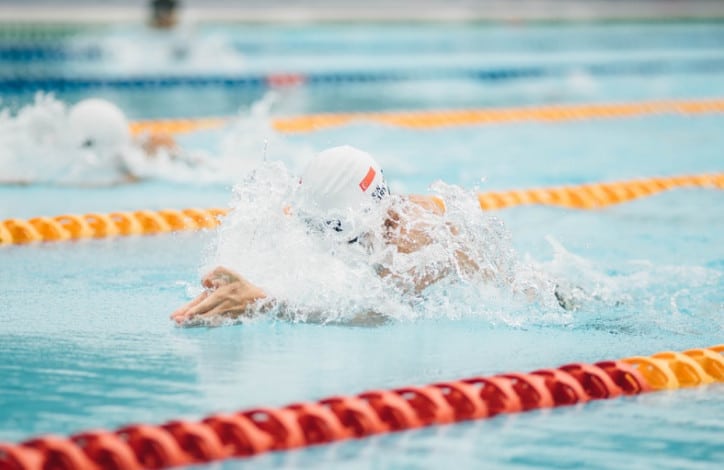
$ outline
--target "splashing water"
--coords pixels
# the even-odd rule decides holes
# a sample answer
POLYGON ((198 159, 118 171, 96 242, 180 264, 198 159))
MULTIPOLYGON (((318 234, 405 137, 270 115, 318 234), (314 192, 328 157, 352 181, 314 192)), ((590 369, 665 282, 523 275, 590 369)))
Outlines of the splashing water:
POLYGON ((576 285, 582 289, 577 300, 583 307, 572 318, 571 326, 575 328, 603 330, 615 333, 624 332, 649 335, 660 334, 665 336, 686 334, 699 335, 713 331, 724 331, 724 304, 720 301, 724 277, 720 271, 702 266, 658 264, 649 260, 631 260, 614 264, 601 262, 597 263, 568 251, 555 239, 547 237, 554 251, 553 258, 541 266, 561 279, 576 279, 576 285))
MULTIPOLYGON (((691 266, 662 266, 644 260, 609 266, 573 254, 551 237, 547 238, 554 251, 553 259, 544 262, 516 252, 512 247, 511 234, 500 219, 480 210, 475 192, 439 182, 431 186, 432 193, 446 202, 443 216, 424 211, 410 199, 394 195, 340 221, 344 232, 329 229, 324 217, 307 204, 298 179, 280 162, 269 162, 260 166, 235 187, 232 208, 204 256, 203 273, 221 265, 239 272, 275 300, 270 316, 295 321, 361 324, 367 319, 373 324, 382 318, 395 321, 477 318, 489 323, 522 328, 551 326, 589 330, 604 330, 616 334, 699 334, 706 328, 724 329, 720 303, 721 273, 713 269, 691 266), (423 228, 431 243, 412 251, 389 243, 391 214, 408 215, 407 231, 423 228), (421 290, 414 287, 426 276, 436 280, 421 290)), ((265 313, 269 303, 260 307, 265 313)))
POLYGON ((293 172, 300 172, 304 163, 313 156, 314 150, 309 146, 298 143, 292 145, 278 132, 272 127, 272 108, 281 102, 282 97, 277 91, 269 91, 260 99, 252 104, 248 111, 244 110, 235 117, 224 132, 220 147, 219 166, 221 173, 234 175, 234 182, 241 180, 248 172, 262 162, 276 160, 284 162, 293 172))
POLYGON ((138 150, 130 146, 117 148, 90 148, 83 145, 82 138, 72 126, 69 120, 66 105, 49 95, 36 94, 34 104, 22 107, 14 117, 6 108, 0 114, 0 148, 4 149, 0 157, 0 182, 9 183, 103 184, 118 183, 124 179, 120 154, 130 155, 138 150))
MULTIPOLYGON (((177 74, 196 75, 200 73, 239 72, 248 72, 247 58, 235 49, 230 38, 222 33, 200 31, 196 24, 187 17, 171 30, 157 30, 143 26, 131 27, 124 25, 105 28, 101 36, 94 32, 75 36, 70 41, 70 47, 78 51, 97 51, 102 62, 103 73, 113 76, 143 75, 165 73, 172 69, 177 74)), ((77 63, 71 65, 78 73, 97 73, 98 65, 77 63)))
POLYGON ((162 148, 153 158, 136 158, 128 163, 133 174, 140 178, 202 184, 234 184, 266 160, 281 160, 296 170, 300 169, 302 163, 311 157, 313 150, 309 147, 302 145, 291 146, 272 126, 271 109, 279 100, 279 95, 271 90, 247 109, 243 109, 227 123, 220 133, 220 145, 214 156, 211 151, 180 147, 171 153, 162 148))
POLYGON ((23 107, 14 115, 7 109, 0 110, 0 183, 46 183, 64 185, 86 185, 90 186, 122 183, 132 179, 169 181, 199 184, 229 184, 237 181, 262 162, 266 148, 267 158, 283 160, 296 169, 313 153, 312 149, 302 146, 291 147, 272 127, 270 114, 272 105, 277 101, 277 94, 268 93, 247 111, 243 110, 229 122, 222 132, 220 150, 216 156, 206 150, 179 145, 172 149, 161 147, 152 156, 143 149, 143 138, 130 140, 112 148, 88 147, 83 145, 83 140, 69 122, 67 105, 50 95, 39 93, 31 105, 23 107))
POLYGON ((204 273, 220 265, 235 270, 260 287, 275 301, 275 313, 294 321, 355 322, 371 313, 391 319, 484 317, 492 321, 518 325, 527 311, 564 321, 570 316, 559 307, 554 296, 555 280, 531 263, 521 263, 511 246, 510 235, 500 220, 480 211, 475 193, 437 182, 431 190, 447 204, 443 216, 420 210, 418 205, 401 196, 392 196, 377 204, 372 203, 363 214, 343 221, 341 226, 350 228, 341 233, 312 221, 325 219, 305 202, 297 180, 281 162, 271 162, 260 166, 235 187, 231 213, 226 217, 205 257, 204 273), (385 222, 392 214, 416 214, 404 228, 414 230, 423 227, 431 242, 419 250, 409 252, 389 243, 390 229, 385 222), (438 280, 427 288, 416 289, 419 279, 428 276, 438 280), (469 262, 475 263, 480 269, 469 270, 469 262))

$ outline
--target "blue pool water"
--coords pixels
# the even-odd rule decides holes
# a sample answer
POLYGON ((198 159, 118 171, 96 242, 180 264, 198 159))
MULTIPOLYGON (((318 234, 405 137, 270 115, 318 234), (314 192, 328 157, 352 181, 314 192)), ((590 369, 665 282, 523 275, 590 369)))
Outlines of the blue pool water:
MULTIPOLYGON (((518 257, 604 294, 604 300, 590 300, 574 315, 497 298, 501 311, 471 304, 469 314, 452 316, 443 309, 434 317, 400 320, 371 329, 266 320, 218 328, 175 328, 167 314, 189 299, 188 286, 197 284, 214 231, 1 248, 0 259, 0 441, 17 441, 41 433, 67 434, 90 428, 114 428, 130 422, 158 422, 179 417, 198 418, 214 412, 320 398, 329 395, 550 366, 713 345, 724 341, 724 192, 700 189, 683 189, 590 213, 549 207, 520 207, 496 213, 505 223, 518 257)), ((505 468, 714 468, 724 457, 724 386, 714 385, 410 432, 221 464, 222 468, 438 468, 442 466, 505 468)), ((436 178, 481 191, 724 171, 724 116, 703 115, 694 117, 658 116, 548 124, 519 123, 414 131, 363 123, 309 134, 269 136, 278 148, 319 150, 338 144, 353 144, 378 156, 397 192, 424 192, 436 178)), ((724 55, 723 28, 717 23, 678 25, 469 26, 440 30, 432 27, 256 28, 253 35, 222 27, 205 32, 230 48, 264 60, 258 70, 286 71, 281 64, 298 63, 324 72, 344 53, 335 39, 340 32, 359 68, 394 65, 415 46, 420 52, 413 64, 498 66, 504 58, 517 64, 632 60, 657 54, 669 61, 724 55)), ((437 108, 675 98, 715 98, 724 95, 724 71, 615 75, 575 74, 492 83, 437 80, 310 87, 285 91, 273 114, 344 110, 437 108)), ((133 185, 94 189, 37 185, 0 187, 0 218, 133 209, 229 206, 232 185, 156 180, 133 185)), ((229 114, 263 96, 264 90, 180 89, 150 91, 113 89, 60 91, 56 96, 68 102, 93 93, 115 99, 134 118, 229 114)), ((98 74, 103 68, 101 59, 24 64, 0 62, 0 72, 31 65, 41 74, 98 74)), ((220 133, 208 132, 183 136, 184 145, 214 152, 220 133)), ((11 108, 30 103, 33 93, 4 91, 3 102, 11 108)), ((137 33, 83 32, 118 42, 137 33)), ((68 50, 86 47, 87 37, 78 32, 68 50)), ((200 71, 219 71, 211 63, 200 71)), ((247 157, 260 159, 262 150, 247 157)))

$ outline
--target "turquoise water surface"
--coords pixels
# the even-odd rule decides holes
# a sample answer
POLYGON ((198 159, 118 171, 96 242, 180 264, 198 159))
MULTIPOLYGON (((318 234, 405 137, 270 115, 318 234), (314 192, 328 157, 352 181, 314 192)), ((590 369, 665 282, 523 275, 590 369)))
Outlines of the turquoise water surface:
MULTIPOLYGON (((115 428, 127 423, 198 417, 260 405, 272 406, 367 390, 554 366, 724 343, 724 193, 715 190, 683 188, 623 205, 590 212, 546 207, 520 207, 495 213, 505 223, 517 256, 602 294, 572 314, 499 298, 500 311, 472 304, 466 316, 442 310, 434 317, 398 320, 372 329, 266 320, 215 328, 177 328, 168 318, 169 313, 189 299, 188 287, 197 285, 214 231, 0 248, 0 441, 16 442, 41 433, 68 434, 91 428, 115 428)), ((713 468, 724 459, 724 388, 721 384, 433 428, 219 464, 222 468, 438 468, 449 465, 461 468, 713 468)), ((519 123, 414 131, 364 123, 308 134, 276 136, 287 148, 317 150, 340 144, 353 144, 377 156, 396 191, 422 193, 437 179, 481 191, 724 171, 724 117, 719 115, 661 116, 559 123, 519 123)), ((254 36, 226 27, 213 30, 233 52, 247 48, 247 59, 264 58, 258 69, 276 71, 290 55, 310 68, 326 69, 346 40, 350 54, 366 58, 358 66, 395 65, 397 58, 419 46, 420 63, 496 65, 495 60, 584 62, 649 57, 654 53, 671 60, 724 55, 724 29, 717 23, 678 25, 469 26, 438 30, 432 27, 306 28, 296 37, 290 30, 258 27, 254 36)), ((285 92, 272 114, 341 110, 436 108, 677 98, 716 98, 724 95, 724 71, 615 76, 571 75, 495 83, 464 83, 447 80, 302 88, 285 92)), ((39 185, 0 187, 0 218, 118 210, 228 206, 232 198, 230 184, 208 185, 157 180, 110 188, 74 188, 39 185)), ((101 89, 94 94, 115 98, 133 118, 229 114, 263 96, 263 90, 179 89, 155 91, 101 89)), ((64 64, 32 64, 42 73, 101 73, 101 58, 64 64)), ((185 135, 184 144, 214 152, 219 132, 185 135)), ((5 91, 2 102, 11 107, 29 103, 33 93, 5 91)), ((58 91, 56 96, 69 102, 92 93, 88 90, 58 91)), ((80 35, 69 47, 88 47, 80 35)))

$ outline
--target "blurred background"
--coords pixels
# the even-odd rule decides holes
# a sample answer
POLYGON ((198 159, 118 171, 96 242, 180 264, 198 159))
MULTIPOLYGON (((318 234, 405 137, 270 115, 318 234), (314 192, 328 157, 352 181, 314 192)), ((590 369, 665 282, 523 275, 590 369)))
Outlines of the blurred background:
MULTIPOLYGON (((23 168, 53 153, 76 163, 80 158, 58 143, 70 130, 61 118, 78 102, 97 97, 115 104, 128 123, 151 120, 221 118, 228 124, 203 132, 183 132, 161 138, 195 154, 185 162, 211 157, 221 162, 204 179, 172 165, 133 170, 133 179, 237 182, 247 162, 286 157, 286 163, 303 161, 310 153, 334 144, 349 143, 375 151, 394 174, 402 175, 397 190, 424 191, 435 177, 472 186, 484 175, 503 188, 542 180, 509 171, 510 161, 533 158, 521 143, 519 128, 505 128, 488 135, 475 132, 475 146, 466 138, 437 138, 434 145, 419 148, 419 137, 406 138, 375 128, 341 128, 335 133, 281 135, 273 129, 275 119, 321 113, 358 112, 406 112, 703 99, 721 96, 724 80, 724 2, 712 0, 566 0, 474 1, 354 2, 325 0, 229 1, 171 0, 100 1, 0 1, 0 110, 0 181, 56 183, 81 180, 90 185, 106 182, 87 174, 70 179, 23 168), (500 158, 464 171, 444 163, 478 158, 493 147, 500 158), (429 154, 425 166, 411 164, 420 153, 429 154)), ((564 141, 550 128, 537 127, 548 153, 563 153, 576 142, 564 141)), ((650 146, 648 136, 632 139, 616 131, 623 141, 600 154, 622 154, 620 146, 650 146)), ((541 181, 552 184, 585 180, 559 167, 541 181)), ((589 157, 597 179, 609 174, 589 157)), ((85 135, 69 147, 90 141, 85 135)), ((597 152, 587 146, 586 155, 597 152)))
POLYGON ((260 99, 268 88, 282 88, 286 94, 275 111, 285 113, 484 106, 703 95, 709 91, 706 83, 681 84, 664 78, 673 74, 690 74, 695 81, 724 67, 724 33, 717 19, 724 17, 724 2, 713 0, 598 0, 440 1, 390 2, 379 0, 360 2, 323 0, 229 1, 176 0, 172 1, 121 0, 39 1, 0 0, 0 94, 2 107, 12 110, 31 102, 38 91, 49 92, 70 104, 86 96, 100 96, 115 102, 132 118, 209 116, 229 114, 260 99), (182 98, 190 94, 195 98, 189 103, 182 98))
MULTIPOLYGON (((0 219, 126 211, 239 206, 239 187, 262 196, 280 187, 248 176, 248 168, 266 161, 274 177, 297 184, 269 161, 282 160, 294 176, 313 153, 335 145, 352 144, 376 156, 395 193, 427 193, 437 179, 456 186, 436 186, 455 196, 462 186, 478 215, 474 192, 722 172, 724 168, 724 0, 364 0, 249 0, 60 1, 0 0, 0 219), (441 119, 439 127, 390 125, 364 116, 346 124, 296 132, 280 129, 280 120, 326 113, 399 112, 419 124, 427 111, 443 117, 448 110, 497 111, 496 119, 467 122, 441 119), (649 103, 687 102, 694 112, 656 111, 649 103), (640 114, 612 113, 589 105, 631 104, 640 114), (549 107, 576 106, 579 112, 556 121, 549 107), (541 119, 520 119, 529 108, 550 112, 541 119)), ((365 330, 263 321, 226 328, 176 329, 167 315, 191 297, 214 249, 215 231, 204 231, 0 247, 0 440, 18 441, 39 433, 65 434, 84 429, 202 414, 397 385, 426 383, 474 374, 537 369, 576 360, 589 361, 716 344, 724 332, 724 192, 688 188, 591 212, 544 206, 524 206, 488 214, 492 229, 483 231, 485 246, 513 246, 497 253, 523 274, 553 273, 594 293, 575 315, 544 303, 521 304, 509 296, 474 291, 470 297, 441 289, 430 305, 435 314, 365 330)), ((709 468, 722 461, 722 389, 708 388, 557 411, 377 441, 378 445, 352 443, 319 457, 323 447, 286 462, 278 455, 248 463, 255 468, 336 468, 360 457, 359 468, 444 468, 455 455, 457 467, 580 468, 709 468)), ((359 283, 345 297, 309 287, 298 279, 322 279, 300 243, 231 261, 296 277, 288 286, 346 304, 360 297, 379 303, 376 292, 359 283)), ((288 229, 252 207, 236 213, 259 217, 259 240, 274 240, 288 229)), ((245 247, 247 231, 234 241, 245 247)))
MULTIPOLYGON (((435 144, 419 144, 425 140, 369 127, 362 132, 348 126, 331 133, 281 134, 274 129, 275 119, 320 113, 359 112, 406 112, 703 99, 721 96, 724 86, 724 2, 712 0, 596 0, 442 1, 390 2, 378 0, 359 2, 322 0, 232 1, 169 0, 0 1, 0 153, 0 181, 55 183, 80 180, 90 186, 108 181, 76 170, 72 179, 59 175, 65 167, 53 159, 56 169, 42 174, 30 164, 47 165, 51 153, 70 163, 83 160, 72 153, 90 141, 86 134, 65 145, 60 143, 71 130, 64 118, 75 104, 92 97, 110 101, 128 124, 147 120, 221 118, 228 124, 201 132, 182 132, 160 139, 194 154, 183 162, 217 159, 205 178, 176 164, 134 169, 132 178, 227 183, 238 181, 250 161, 281 158, 295 171, 308 154, 334 144, 349 143, 375 152, 399 179, 398 191, 424 191, 435 178, 471 186, 484 176, 498 187, 544 182, 554 184, 586 180, 561 166, 554 172, 541 165, 520 137, 524 129, 512 127, 474 133, 475 143, 462 136, 431 136, 435 144), (511 161, 530 161, 530 178, 520 171, 510 172, 511 161), (465 170, 451 163, 474 160, 475 166, 465 170), (426 154, 425 166, 411 163, 421 154, 426 154), (493 148, 499 158, 479 160, 493 148)), ((648 134, 631 138, 617 129, 620 141, 599 152, 584 139, 579 142, 588 156, 592 177, 617 176, 595 161, 616 154, 647 152, 651 144, 648 134)), ((563 139, 554 128, 533 127, 543 141, 537 152, 572 155, 577 141, 563 139)), ((673 148, 659 142, 658 156, 673 148)), ((147 152, 147 142, 133 144, 147 152)), ((96 154, 85 159, 103 161, 96 154)))

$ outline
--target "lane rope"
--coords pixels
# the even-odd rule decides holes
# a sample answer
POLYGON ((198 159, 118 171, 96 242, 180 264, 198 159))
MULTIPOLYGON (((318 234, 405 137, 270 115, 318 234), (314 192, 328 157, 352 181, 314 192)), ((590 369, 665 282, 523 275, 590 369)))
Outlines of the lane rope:
MULTIPOLYGON (((325 86, 367 83, 387 83, 405 81, 438 80, 469 80, 489 83, 525 79, 568 76, 574 73, 584 73, 594 76, 617 76, 621 75, 656 76, 667 74, 720 74, 724 69, 724 57, 667 60, 623 61, 582 64, 527 65, 492 68, 443 68, 372 70, 302 73, 288 73, 280 76, 295 76, 294 85, 325 86)), ((56 91, 61 92, 100 89, 146 90, 185 87, 204 88, 208 87, 235 88, 269 88, 278 85, 273 78, 281 75, 261 74, 257 75, 219 74, 196 76, 170 75, 113 77, 109 76, 89 76, 85 77, 34 75, 28 70, 11 70, 9 74, 0 74, 0 91, 15 93, 33 91, 56 91)))
POLYGON ((68 214, 52 217, 36 217, 28 220, 13 218, 0 221, 0 247, 4 244, 23 244, 37 242, 49 242, 91 238, 105 238, 119 236, 159 234, 176 231, 196 230, 216 227, 220 222, 219 217, 227 213, 224 209, 191 209, 178 210, 169 209, 161 210, 142 210, 130 212, 114 212, 107 214, 91 213, 80 215, 68 214))
MULTIPOLYGON (((383 36, 378 36, 365 41, 341 43, 330 38, 294 38, 292 42, 279 38, 225 38, 226 45, 244 56, 251 57, 267 54, 272 50, 277 57, 307 54, 326 56, 342 54, 373 54, 377 56, 406 55, 423 52, 427 54, 448 54, 452 53, 483 54, 490 53, 487 34, 477 31, 472 34, 454 38, 447 34, 443 42, 438 35, 397 38, 392 42, 383 36)), ((85 59, 90 51, 94 60, 113 60, 112 54, 108 47, 100 47, 104 42, 104 37, 96 37, 95 44, 86 46, 69 41, 70 32, 39 32, 38 36, 24 35, 35 31, 13 31, 12 25, 4 23, 0 33, 0 60, 5 49, 8 59, 17 61, 56 60, 61 57, 65 60, 85 59)), ((669 46, 687 44, 692 52, 720 48, 724 37, 720 31, 709 30, 703 35, 699 33, 689 34, 679 31, 674 34, 667 34, 663 42, 669 46)), ((604 52, 623 49, 629 46, 631 37, 617 36, 606 39, 606 47, 597 50, 604 52)), ((663 46, 661 34, 652 38, 638 39, 638 48, 663 46)), ((504 48, 497 52, 512 52, 504 48)), ((594 52, 590 48, 584 47, 585 51, 594 52)), ((85 32, 79 29, 76 34, 85 32)))
POLYGON ((98 47, 90 47, 78 49, 55 45, 50 46, 31 44, 26 45, 8 44, 0 44, 0 61, 23 62, 35 62, 40 61, 51 62, 58 62, 74 60, 82 60, 87 61, 100 59, 103 54, 102 50, 98 47))
POLYGON ((372 390, 351 396, 338 395, 311 402, 299 402, 279 408, 259 407, 232 413, 213 414, 197 421, 178 419, 161 424, 131 424, 115 430, 91 430, 68 436, 44 435, 28 439, 18 444, 0 443, 0 470, 40 470, 50 468, 73 470, 165 468, 255 456, 271 451, 281 451, 437 425, 490 418, 497 415, 581 404, 591 401, 724 382, 724 344, 709 347, 598 362, 594 364, 576 363, 524 373, 507 373, 384 390, 372 390))
MULTIPOLYGON (((276 131, 284 133, 297 133, 310 132, 352 124, 369 122, 391 126, 415 129, 429 129, 458 126, 522 122, 530 121, 539 122, 560 122, 593 119, 609 119, 626 118, 649 115, 668 114, 691 116, 705 114, 724 114, 724 99, 708 99, 704 100, 667 101, 623 103, 558 105, 553 106, 430 111, 361 113, 332 113, 274 118, 271 125, 276 131)), ((233 121, 233 117, 211 117, 213 118, 156 120, 137 121, 130 124, 131 132, 136 135, 147 133, 163 133, 176 134, 223 127, 233 121)))
MULTIPOLYGON (((0 221, 0 245, 21 244, 134 235, 147 235, 178 231, 196 230, 216 227, 229 210, 220 208, 207 209, 159 210, 142 210, 130 212, 113 212, 108 214, 90 213, 81 215, 67 214, 51 217, 35 217, 28 220, 13 218, 0 221)), ((497 210, 516 206, 537 204, 587 210, 598 209, 652 195, 675 188, 699 188, 724 189, 724 173, 653 178, 628 181, 535 189, 486 192, 478 195, 480 208, 484 210, 497 210)), ((445 202, 433 197, 443 208, 445 202)))

